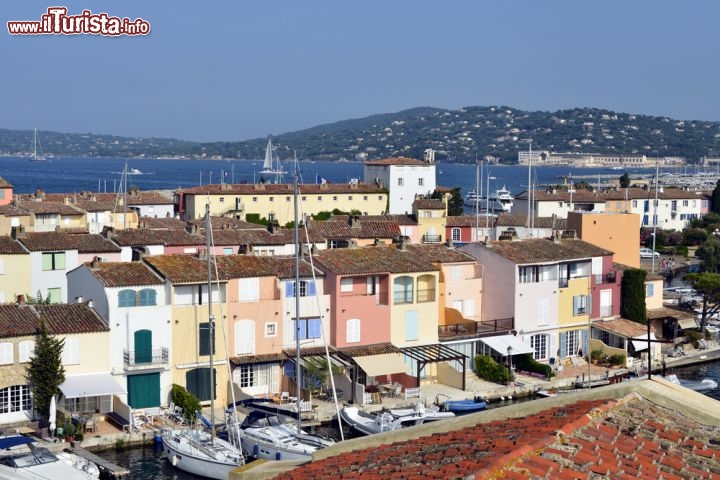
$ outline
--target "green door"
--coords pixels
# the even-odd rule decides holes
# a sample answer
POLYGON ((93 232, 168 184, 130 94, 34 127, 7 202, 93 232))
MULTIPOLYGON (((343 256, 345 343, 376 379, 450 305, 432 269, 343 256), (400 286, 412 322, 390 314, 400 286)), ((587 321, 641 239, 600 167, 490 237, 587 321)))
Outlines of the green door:
POLYGON ((131 375, 127 377, 128 403, 132 408, 143 408, 156 407, 160 405, 160 373, 149 373, 145 374, 131 375))
POLYGON ((135 364, 148 363, 152 363, 152 332, 149 330, 139 330, 134 333, 135 357, 135 364))

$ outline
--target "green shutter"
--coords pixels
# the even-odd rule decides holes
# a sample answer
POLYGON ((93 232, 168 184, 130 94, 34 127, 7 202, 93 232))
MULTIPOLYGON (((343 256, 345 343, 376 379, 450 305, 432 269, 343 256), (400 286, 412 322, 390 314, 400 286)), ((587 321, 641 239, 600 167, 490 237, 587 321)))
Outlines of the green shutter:
POLYGON ((156 407, 160 405, 160 373, 148 373, 150 374, 131 375, 127 377, 128 403, 133 409, 156 407))
MULTIPOLYGON (((186 389, 201 401, 208 401, 215 397, 216 386, 215 381, 211 381, 211 371, 214 373, 214 369, 206 368, 198 368, 188 371, 186 374, 186 389)), ((214 377, 212 380, 217 380, 214 377)))
POLYGON ((152 363, 152 332, 149 330, 139 330, 134 333, 135 363, 152 363))

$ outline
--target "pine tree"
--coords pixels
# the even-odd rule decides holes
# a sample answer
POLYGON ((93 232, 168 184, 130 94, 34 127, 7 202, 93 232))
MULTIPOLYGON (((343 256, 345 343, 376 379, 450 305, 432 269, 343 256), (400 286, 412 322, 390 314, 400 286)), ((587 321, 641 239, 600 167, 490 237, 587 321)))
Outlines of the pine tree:
POLYGON ((64 341, 49 335, 44 321, 41 317, 34 353, 30 360, 26 373, 27 380, 33 395, 35 410, 42 418, 47 419, 52 396, 60 393, 59 387, 65 380, 65 372, 62 363, 62 354, 64 346, 64 341))
POLYGON ((647 321, 647 315, 645 299, 645 281, 647 272, 642 269, 632 269, 624 270, 621 285, 621 316, 629 320, 645 325, 647 321))

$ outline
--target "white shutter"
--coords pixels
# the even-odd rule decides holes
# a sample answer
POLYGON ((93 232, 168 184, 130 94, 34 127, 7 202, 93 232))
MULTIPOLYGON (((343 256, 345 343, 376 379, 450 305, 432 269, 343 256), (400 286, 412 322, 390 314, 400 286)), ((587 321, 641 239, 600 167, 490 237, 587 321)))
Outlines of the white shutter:
POLYGON ((594 275, 598 275, 602 274, 602 257, 593 257, 592 260, 592 267, 591 265, 592 270, 591 274, 594 275))
POLYGON ((250 354, 255 354, 255 322, 252 320, 240 320, 235 323, 234 331, 235 335, 235 355, 250 354))
POLYGON ((475 314, 475 303, 474 299, 467 299, 466 301, 465 299, 463 306, 464 308, 463 313, 465 317, 473 317, 475 314))
POLYGON ((543 299, 538 299, 538 326, 543 326, 548 325, 549 321, 549 299, 545 298, 541 298, 543 299))
POLYGON ((239 284, 239 301, 244 302, 254 302, 259 300, 259 278, 255 277, 256 278, 241 278, 239 284))
POLYGON ((34 354, 35 342, 32 340, 25 341, 21 341, 19 344, 19 363, 26 363, 30 361, 30 359, 34 354))
POLYGON ((360 342, 360 319, 351 319, 346 322, 347 329, 346 338, 347 343, 355 343, 360 342))
POLYGON ((0 364, 13 364, 14 360, 13 359, 13 344, 8 342, 3 342, 5 343, 0 343, 0 364))
POLYGON ((74 338, 70 338, 66 337, 64 341, 64 345, 62 357, 62 363, 65 365, 80 364, 79 340, 74 338))
POLYGON ((193 297, 193 286, 177 286, 174 290, 174 305, 191 305, 193 297))

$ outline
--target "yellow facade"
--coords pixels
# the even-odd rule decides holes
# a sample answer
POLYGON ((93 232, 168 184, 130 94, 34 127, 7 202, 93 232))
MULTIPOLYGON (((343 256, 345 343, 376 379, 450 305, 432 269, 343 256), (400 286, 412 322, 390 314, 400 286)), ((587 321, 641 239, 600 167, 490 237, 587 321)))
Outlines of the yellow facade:
POLYGON ((559 290, 559 327, 582 326, 587 326, 589 321, 591 309, 591 305, 589 296, 590 292, 590 277, 581 277, 569 279, 567 287, 559 290), (573 299, 577 296, 588 296, 584 314, 574 315, 574 303, 573 299))
POLYGON ((418 273, 393 275, 391 279, 391 285, 395 285, 395 280, 399 277, 411 277, 413 281, 413 289, 412 302, 406 303, 396 302, 395 295, 391 294, 390 298, 391 302, 390 318, 391 322, 391 343, 400 348, 411 346, 424 345, 438 342, 438 307, 440 291, 439 282, 439 272, 422 272, 418 273), (408 327, 408 319, 417 318, 417 335, 409 335, 413 329, 408 327))
POLYGON ((0 269, 0 303, 12 303, 16 301, 17 295, 33 295, 37 292, 31 292, 31 259, 29 254, 23 255, 11 255, 0 255, 0 264, 3 266, 0 269))
POLYGON ((66 346, 71 342, 77 342, 79 355, 77 363, 62 363, 67 376, 88 373, 106 372, 111 370, 109 350, 110 341, 109 336, 110 332, 96 332, 94 333, 86 333, 59 335, 57 337, 65 340, 66 346))
MULTIPOLYGON (((216 216, 232 215, 244 220, 251 213, 267 219, 274 218, 282 226, 294 220, 293 185, 251 185, 231 186, 224 189, 219 187, 204 193, 198 188, 183 193, 185 204, 184 216, 188 219, 196 219, 205 216, 206 203, 210 205, 210 214, 216 216)), ((336 209, 345 212, 356 210, 365 215, 381 215, 387 211, 388 201, 387 191, 374 186, 359 186, 350 184, 327 187, 323 185, 300 185, 298 201, 301 214, 310 215, 325 211, 330 212, 336 209)))
POLYGON ((425 209, 419 209, 415 212, 418 223, 418 232, 421 243, 432 243, 443 242, 447 240, 444 236, 446 224, 447 214, 447 210, 425 209))

